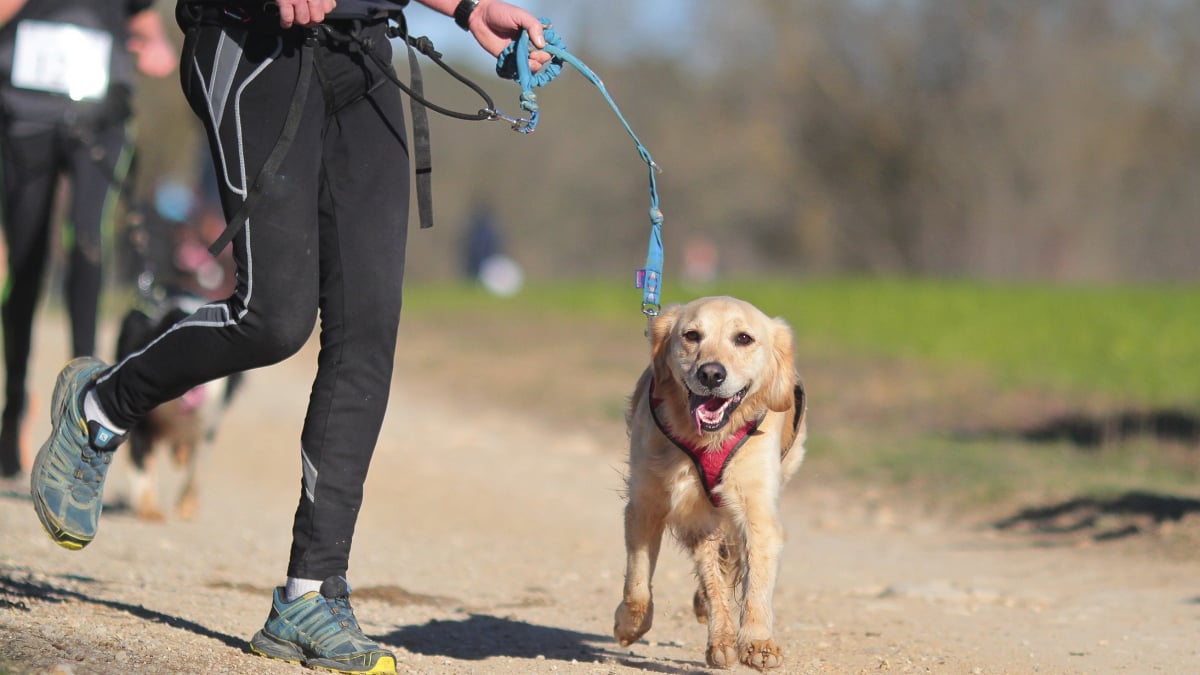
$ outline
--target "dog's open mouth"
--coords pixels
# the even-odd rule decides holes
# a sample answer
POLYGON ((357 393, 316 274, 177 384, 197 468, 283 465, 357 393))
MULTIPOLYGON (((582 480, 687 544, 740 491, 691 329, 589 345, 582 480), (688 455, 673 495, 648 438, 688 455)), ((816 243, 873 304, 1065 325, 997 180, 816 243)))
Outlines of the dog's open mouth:
POLYGON ((725 398, 712 395, 702 395, 689 391, 689 405, 699 433, 717 431, 727 424, 732 413, 741 403, 749 387, 748 386, 739 391, 729 398, 725 398))

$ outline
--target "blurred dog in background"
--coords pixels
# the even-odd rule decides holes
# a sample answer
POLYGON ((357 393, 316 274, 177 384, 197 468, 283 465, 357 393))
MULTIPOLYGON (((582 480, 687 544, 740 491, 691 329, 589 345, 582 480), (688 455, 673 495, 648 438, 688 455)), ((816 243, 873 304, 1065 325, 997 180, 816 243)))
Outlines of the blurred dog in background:
MULTIPOLYGON (((182 484, 176 504, 177 515, 183 519, 191 519, 198 509, 197 466, 201 456, 208 454, 215 441, 220 420, 243 377, 240 373, 195 387, 180 397, 157 407, 129 432, 128 439, 133 469, 131 479, 131 506, 138 517, 147 520, 162 520, 166 517, 159 502, 157 473, 153 470, 158 455, 169 455, 182 472, 182 484)), ((117 361, 147 346, 181 319, 193 313, 205 300, 186 294, 174 294, 164 297, 150 313, 134 307, 123 317, 117 341, 117 361)))

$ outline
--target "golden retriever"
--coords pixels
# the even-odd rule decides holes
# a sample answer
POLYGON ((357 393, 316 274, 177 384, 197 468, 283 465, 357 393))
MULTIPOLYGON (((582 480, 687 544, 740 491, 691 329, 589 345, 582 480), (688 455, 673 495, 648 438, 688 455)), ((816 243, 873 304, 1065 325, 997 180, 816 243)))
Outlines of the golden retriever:
POLYGON ((778 507, 781 488, 802 463, 806 432, 804 391, 793 364, 793 332, 782 319, 771 319, 750 303, 731 297, 710 297, 668 307, 650 323, 647 333, 651 346, 651 364, 639 379, 626 415, 630 446, 624 526, 627 562, 622 600, 615 612, 614 637, 623 647, 633 643, 651 629, 653 614, 651 580, 664 532, 668 527, 693 558, 699 585, 692 602, 697 619, 708 626, 706 661, 711 667, 732 668, 738 661, 763 671, 783 664, 783 653, 773 639, 773 597, 784 535, 778 507))

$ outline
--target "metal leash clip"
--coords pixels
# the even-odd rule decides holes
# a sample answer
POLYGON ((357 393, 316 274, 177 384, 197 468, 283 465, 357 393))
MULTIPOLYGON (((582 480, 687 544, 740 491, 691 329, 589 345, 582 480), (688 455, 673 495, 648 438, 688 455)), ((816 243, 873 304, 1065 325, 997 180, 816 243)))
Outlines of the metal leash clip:
POLYGON ((501 121, 508 122, 513 130, 524 133, 531 125, 531 120, 527 118, 517 118, 504 114, 501 110, 486 108, 479 109, 479 114, 485 117, 486 121, 501 121))

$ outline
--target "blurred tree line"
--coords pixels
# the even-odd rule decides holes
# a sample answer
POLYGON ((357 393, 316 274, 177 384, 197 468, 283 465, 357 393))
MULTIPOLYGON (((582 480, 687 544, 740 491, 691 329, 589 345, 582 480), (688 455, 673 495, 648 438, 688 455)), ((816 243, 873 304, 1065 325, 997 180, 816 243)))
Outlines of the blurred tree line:
MULTIPOLYGON (((596 71, 658 163, 668 286, 690 241, 716 243, 722 274, 889 274, 1079 282, 1200 280, 1200 46, 1200 3, 1166 0, 695 0, 688 21, 696 40, 684 51, 658 51, 617 39, 632 34, 645 41, 673 26, 630 27, 632 0, 578 4, 586 31, 564 36, 569 48, 596 71)), ((542 116, 537 133, 521 137, 498 122, 470 123, 432 114, 436 227, 410 234, 410 276, 448 279, 460 271, 459 248, 470 211, 479 203, 490 204, 506 239, 506 249, 534 276, 628 277, 644 262, 649 208, 647 170, 628 135, 592 85, 570 69, 538 94, 542 116)), ((194 165, 196 126, 174 82, 145 84, 140 93, 143 183, 194 165)), ((474 113, 483 103, 423 59, 429 98, 442 105, 474 113)), ((466 68, 507 113, 517 111, 518 85, 466 68)), ((407 65, 397 49, 397 70, 407 80, 407 65)))

